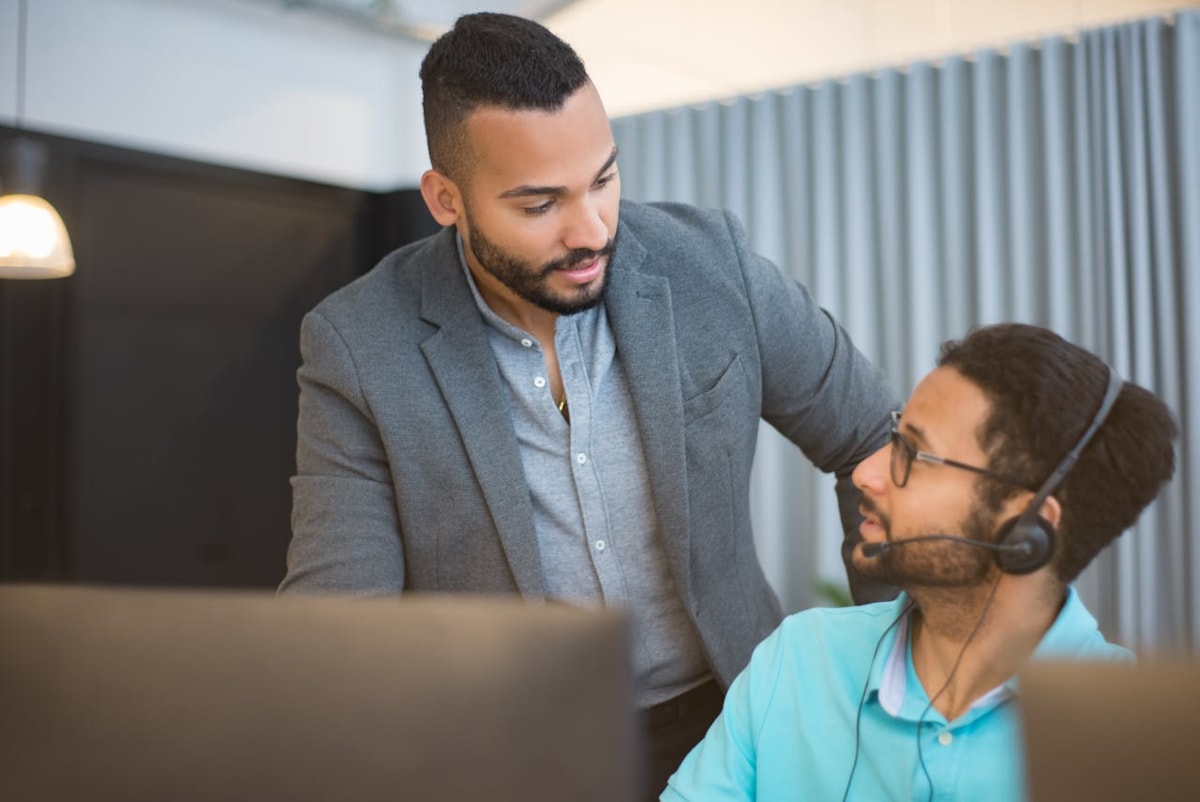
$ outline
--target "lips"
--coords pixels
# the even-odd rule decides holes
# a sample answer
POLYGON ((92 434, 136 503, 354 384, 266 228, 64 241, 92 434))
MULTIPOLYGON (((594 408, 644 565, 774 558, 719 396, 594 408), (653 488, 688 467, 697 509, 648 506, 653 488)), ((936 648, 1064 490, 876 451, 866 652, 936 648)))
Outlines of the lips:
POLYGON ((870 536, 877 533, 882 534, 883 530, 878 524, 867 520, 865 520, 859 525, 858 529, 864 540, 869 542, 875 540, 885 540, 885 537, 874 538, 870 536))
POLYGON ((581 263, 577 263, 568 268, 560 268, 558 272, 570 281, 579 284, 585 284, 593 281, 601 275, 607 260, 605 257, 600 257, 581 263))
POLYGON ((874 534, 880 535, 878 539, 886 540, 886 534, 878 517, 874 515, 864 506, 860 505, 859 512, 862 515, 863 519, 858 528, 861 535, 867 540, 872 539, 867 535, 874 534))

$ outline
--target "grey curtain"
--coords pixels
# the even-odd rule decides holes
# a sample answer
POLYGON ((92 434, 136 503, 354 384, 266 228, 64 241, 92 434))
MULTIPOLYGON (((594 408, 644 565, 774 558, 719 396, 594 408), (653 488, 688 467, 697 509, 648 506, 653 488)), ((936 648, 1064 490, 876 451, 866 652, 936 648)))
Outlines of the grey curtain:
MULTIPOLYGON (((1047 326, 1104 357, 1126 377, 1156 391, 1178 414, 1183 431, 1177 477, 1151 509, 1087 570, 1076 585, 1110 637, 1145 651, 1195 647, 1200 634, 1200 496, 1188 492, 1200 475, 1200 326, 1192 312, 1200 307, 1200 10, 972 55, 706 105, 615 119, 624 196, 640 200, 674 200, 732 209, 745 221, 754 247, 804 284, 884 369, 903 396, 932 366, 939 343, 977 324, 1015 319, 1047 326)), ((822 582, 844 583, 832 484, 765 426, 754 474, 754 516, 760 557, 787 610, 825 603, 822 582)))

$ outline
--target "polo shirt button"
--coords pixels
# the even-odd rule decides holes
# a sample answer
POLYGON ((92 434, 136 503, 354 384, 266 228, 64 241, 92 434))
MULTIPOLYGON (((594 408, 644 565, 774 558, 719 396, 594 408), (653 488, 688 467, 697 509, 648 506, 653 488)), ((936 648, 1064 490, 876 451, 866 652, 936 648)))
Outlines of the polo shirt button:
POLYGON ((524 338, 520 341, 522 346, 528 348, 532 347, 532 340, 528 338, 524 338))
POLYGON ((587 457, 585 453, 579 453, 577 456, 578 463, 582 465, 586 463, 587 457))
POLYGON ((938 742, 943 746, 947 746, 951 744, 953 740, 953 736, 951 732, 947 731, 942 731, 937 737, 938 742))
POLYGON ((538 376, 533 381, 535 387, 539 388, 543 388, 546 384, 546 380, 544 377, 538 376))
POLYGON ((606 543, 603 539, 595 541, 595 547, 597 551, 603 551, 606 547, 606 543))

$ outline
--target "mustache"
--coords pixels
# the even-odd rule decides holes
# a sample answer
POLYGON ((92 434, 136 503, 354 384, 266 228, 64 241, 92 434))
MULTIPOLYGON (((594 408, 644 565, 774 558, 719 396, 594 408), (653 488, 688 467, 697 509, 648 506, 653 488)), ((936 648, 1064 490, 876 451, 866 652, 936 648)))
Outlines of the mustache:
POLYGON ((615 249, 615 242, 611 237, 604 247, 598 250, 586 249, 573 249, 560 258, 548 263, 542 272, 547 275, 556 270, 565 269, 570 269, 578 265, 603 257, 611 256, 615 249))

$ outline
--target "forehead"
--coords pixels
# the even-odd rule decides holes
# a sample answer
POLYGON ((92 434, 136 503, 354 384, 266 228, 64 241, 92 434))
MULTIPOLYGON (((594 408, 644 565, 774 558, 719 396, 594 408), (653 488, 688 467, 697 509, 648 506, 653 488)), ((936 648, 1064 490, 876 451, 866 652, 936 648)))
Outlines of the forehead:
POLYGON ((981 388, 950 367, 939 367, 930 373, 917 385, 903 411, 901 429, 920 446, 942 456, 960 458, 985 456, 979 442, 978 434, 991 412, 991 403, 981 388))
POLYGON ((513 110, 488 106, 471 113, 466 122, 467 139, 472 155, 471 184, 499 192, 519 186, 571 187, 575 185, 589 186, 611 154, 614 143, 608 118, 598 94, 590 83, 586 83, 556 111, 530 110, 513 110))

